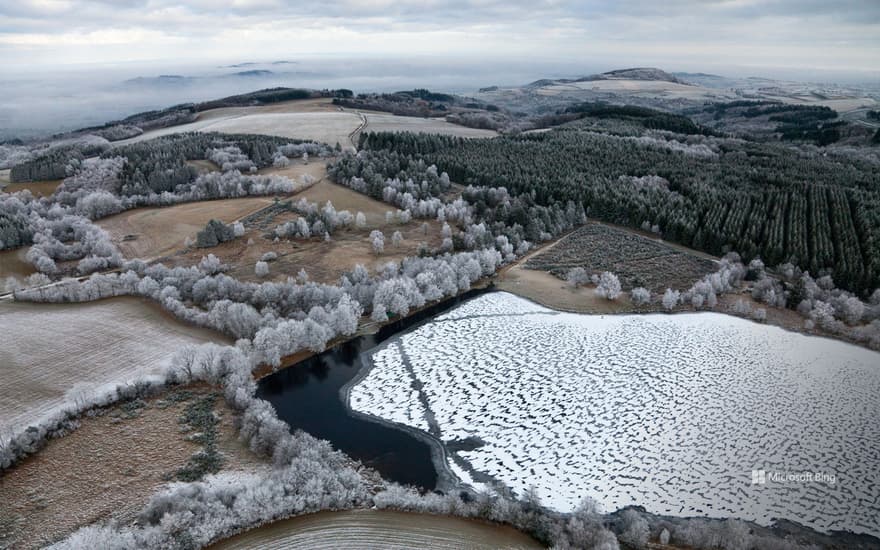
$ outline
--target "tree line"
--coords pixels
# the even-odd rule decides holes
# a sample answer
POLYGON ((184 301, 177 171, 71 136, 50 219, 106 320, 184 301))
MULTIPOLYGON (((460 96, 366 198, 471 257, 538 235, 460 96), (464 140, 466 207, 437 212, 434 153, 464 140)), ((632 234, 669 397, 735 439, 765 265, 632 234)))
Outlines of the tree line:
POLYGON ((476 140, 446 136, 400 133, 368 133, 361 136, 361 146, 374 153, 385 151, 408 161, 435 164, 457 182, 482 186, 504 187, 514 196, 529 195, 536 204, 548 206, 571 200, 597 219, 637 228, 646 222, 658 226, 665 238, 718 256, 735 249, 747 260, 759 256, 772 265, 789 261, 816 274, 833 271, 837 284, 862 293, 880 286, 880 179, 875 161, 847 152, 829 152, 723 138, 654 133, 650 144, 644 137, 614 136, 566 128, 544 133, 476 140))

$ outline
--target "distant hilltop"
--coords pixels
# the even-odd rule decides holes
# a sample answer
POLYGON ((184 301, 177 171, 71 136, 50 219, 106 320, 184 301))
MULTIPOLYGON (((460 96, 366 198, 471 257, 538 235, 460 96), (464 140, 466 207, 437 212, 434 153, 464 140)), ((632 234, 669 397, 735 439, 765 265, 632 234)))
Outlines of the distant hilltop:
POLYGON ((123 84, 132 85, 153 85, 182 84, 187 82, 192 78, 182 75, 161 75, 154 77, 138 77, 126 80, 123 84))
POLYGON ((213 79, 249 78, 274 76, 278 74, 270 70, 262 69, 251 69, 220 75, 208 76, 161 75, 154 77, 146 77, 142 76, 130 79, 123 82, 125 85, 134 86, 150 86, 155 87, 191 85, 195 83, 213 79))
POLYGON ((273 71, 261 69, 256 69, 252 70, 249 70, 237 72, 227 76, 243 76, 247 77, 260 76, 269 76, 274 74, 273 71))
POLYGON ((634 80, 657 81, 664 81, 682 84, 687 84, 673 75, 661 69, 660 68, 634 68, 620 69, 586 77, 576 80, 580 81, 605 80, 617 79, 634 80))
POLYGON ((677 77, 686 78, 684 79, 692 78, 715 79, 725 79, 722 76, 709 73, 697 72, 693 73, 689 72, 677 72, 673 74, 677 77))
POLYGON ((526 86, 528 88, 540 88, 557 84, 606 80, 631 80, 654 81, 663 81, 685 85, 690 84, 661 69, 647 67, 649 68, 630 68, 614 70, 598 74, 591 75, 575 79, 542 79, 534 81, 526 86))

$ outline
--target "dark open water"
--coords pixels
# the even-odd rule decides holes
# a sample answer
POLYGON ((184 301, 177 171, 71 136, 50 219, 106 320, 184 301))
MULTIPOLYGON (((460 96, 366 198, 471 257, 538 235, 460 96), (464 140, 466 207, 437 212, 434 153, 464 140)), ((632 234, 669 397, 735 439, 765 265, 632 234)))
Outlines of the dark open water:
POLYGON ((275 408, 279 417, 288 423, 292 429, 301 429, 319 438, 329 440, 333 446, 381 473, 383 477, 399 483, 414 485, 430 491, 437 487, 438 474, 432 461, 431 444, 409 432, 352 413, 342 401, 341 389, 357 375, 363 365, 360 356, 396 334, 409 329, 459 304, 463 301, 483 293, 489 289, 474 289, 460 296, 446 300, 408 317, 386 325, 377 334, 358 337, 264 378, 259 382, 257 396, 270 402, 275 408))

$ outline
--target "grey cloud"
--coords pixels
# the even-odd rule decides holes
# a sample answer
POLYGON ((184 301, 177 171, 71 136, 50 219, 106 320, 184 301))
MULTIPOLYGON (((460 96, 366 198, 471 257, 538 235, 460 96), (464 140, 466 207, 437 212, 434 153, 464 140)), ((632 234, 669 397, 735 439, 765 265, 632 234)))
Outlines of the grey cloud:
MULTIPOLYGON (((270 41, 273 32, 314 29, 344 29, 344 33, 360 35, 375 42, 401 33, 445 31, 491 38, 499 48, 532 40, 551 54, 568 49, 573 40, 581 45, 618 43, 627 48, 643 47, 648 55, 658 46, 688 48, 698 52, 709 46, 762 46, 795 49, 802 44, 805 50, 820 45, 851 51, 865 59, 880 48, 880 0, 431 0, 338 0, 334 2, 305 2, 290 0, 193 0, 185 3, 171 0, 73 0, 56 4, 19 0, 0 3, 0 42, 7 44, 0 52, 16 51, 16 35, 61 36, 137 29, 191 43, 193 51, 228 32, 247 37, 247 30, 260 30, 253 42, 270 41)), ((234 52, 237 44, 225 44, 229 52, 234 52)))
POLYGON ((880 23, 880 3, 875 0, 771 0, 747 3, 724 0, 667 0, 662 2, 639 0, 453 0, 449 1, 435 0, 345 0, 324 3, 283 0, 203 0, 183 3, 166 0, 88 0, 70 3, 68 8, 52 9, 41 3, 7 2, 0 6, 0 17, 13 21, 2 26, 2 32, 31 32, 52 27, 93 30, 111 25, 118 26, 178 27, 174 20, 161 20, 167 9, 183 18, 210 17, 222 20, 236 19, 243 23, 270 22, 275 19, 301 20, 306 18, 335 19, 357 28, 364 18, 388 19, 400 24, 440 26, 454 22, 472 24, 515 23, 532 20, 548 22, 559 20, 588 22, 617 17, 650 19, 703 18, 706 25, 722 24, 729 19, 754 19, 770 17, 824 17, 829 20, 870 25, 880 23))

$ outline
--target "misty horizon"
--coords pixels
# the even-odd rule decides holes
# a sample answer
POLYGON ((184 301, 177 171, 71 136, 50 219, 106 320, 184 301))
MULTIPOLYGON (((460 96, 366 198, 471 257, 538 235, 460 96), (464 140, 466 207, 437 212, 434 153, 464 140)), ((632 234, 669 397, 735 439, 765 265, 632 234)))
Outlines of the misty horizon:
MULTIPOLYGON (((466 60, 433 56, 391 57, 349 57, 335 54, 317 57, 286 56, 279 54, 271 59, 233 58, 223 62, 185 63, 146 62, 79 64, 49 71, 41 67, 32 67, 27 71, 7 73, 0 81, 6 92, 0 100, 0 138, 32 138, 104 123, 143 111, 164 108, 175 104, 204 101, 271 87, 289 87, 315 89, 348 88, 357 93, 386 93, 403 89, 425 87, 445 92, 467 95, 487 86, 521 86, 540 79, 578 78, 617 69, 652 65, 627 61, 538 61, 502 59, 466 60), (183 76, 182 82, 160 82, 160 76, 183 76), (272 71, 254 76, 237 75, 250 70, 272 71)), ((880 76, 853 72, 770 68, 691 66, 677 64, 653 65, 672 73, 711 74, 733 79, 760 78, 795 82, 845 85, 880 90, 880 76)))
POLYGON ((176 3, 163 0, 150 2, 46 1, 27 0, 0 6, 0 48, 4 69, 0 82, 6 92, 0 102, 0 126, 3 135, 33 136, 95 124, 141 111, 277 86, 316 88, 344 87, 359 92, 388 92, 410 87, 428 87, 463 95, 484 86, 520 86, 537 79, 574 78, 628 67, 656 67, 669 72, 709 73, 731 78, 750 77, 880 87, 880 3, 855 0, 833 3, 774 0, 770 2, 677 0, 661 6, 636 0, 609 3, 603 0, 512 2, 462 0, 453 4, 409 1, 343 2, 319 8, 274 0, 240 0, 176 3), (251 83, 192 82, 177 91, 135 90, 125 80, 170 75, 214 78, 237 63, 268 63, 279 60, 296 61, 280 72, 301 74, 265 75, 251 83))

